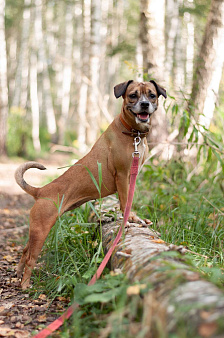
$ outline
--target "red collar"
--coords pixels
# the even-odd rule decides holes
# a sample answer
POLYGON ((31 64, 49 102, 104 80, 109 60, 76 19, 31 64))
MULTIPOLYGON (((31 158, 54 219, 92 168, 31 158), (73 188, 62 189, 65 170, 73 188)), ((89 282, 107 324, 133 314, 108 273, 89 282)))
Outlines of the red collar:
POLYGON ((146 137, 149 132, 150 131, 146 132, 142 132, 136 129, 133 129, 130 125, 129 126, 123 118, 121 114, 120 113, 119 117, 122 124, 128 131, 129 132, 123 132, 125 131, 121 132, 126 135, 133 136, 131 137, 141 136, 146 137))

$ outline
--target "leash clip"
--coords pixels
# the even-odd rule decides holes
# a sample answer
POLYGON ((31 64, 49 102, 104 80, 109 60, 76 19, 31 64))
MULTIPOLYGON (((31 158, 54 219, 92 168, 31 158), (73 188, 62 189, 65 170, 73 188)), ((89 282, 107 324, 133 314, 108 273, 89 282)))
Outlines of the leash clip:
POLYGON ((134 138, 134 144, 133 142, 134 148, 134 152, 132 153, 132 157, 134 157, 138 155, 140 159, 140 157, 141 155, 139 151, 138 150, 138 146, 141 142, 141 138, 138 134, 138 136, 134 138))

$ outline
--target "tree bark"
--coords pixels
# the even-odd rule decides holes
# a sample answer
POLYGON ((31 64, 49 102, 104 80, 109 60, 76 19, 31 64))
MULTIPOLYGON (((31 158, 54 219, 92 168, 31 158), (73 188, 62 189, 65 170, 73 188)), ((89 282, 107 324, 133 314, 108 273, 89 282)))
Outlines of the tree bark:
POLYGON ((39 103, 38 97, 37 80, 37 60, 38 62, 37 53, 37 43, 39 46, 40 38, 40 23, 38 13, 38 9, 41 0, 35 0, 34 3, 35 7, 32 9, 34 18, 34 24, 33 41, 31 49, 30 64, 30 99, 32 119, 32 135, 33 143, 35 151, 39 152, 41 149, 40 141, 39 136, 39 122, 40 118, 39 103))
POLYGON ((27 103, 28 91, 28 87, 29 65, 28 67, 29 61, 29 42, 30 26, 31 0, 24 0, 23 20, 21 38, 20 50, 19 51, 17 68, 15 78, 15 83, 14 94, 12 102, 12 107, 21 107, 25 110, 27 103))
POLYGON ((73 22, 74 18, 73 7, 72 5, 67 3, 66 5, 65 22, 65 35, 64 66, 63 73, 62 88, 62 92, 61 115, 60 120, 59 139, 59 143, 64 145, 65 139, 65 134, 68 120, 70 103, 70 94, 72 75, 72 63, 73 41, 73 22))
POLYGON ((189 110, 193 109, 195 118, 198 119, 200 124, 208 128, 212 119, 217 98, 220 84, 224 59, 224 55, 223 51, 224 47, 224 0, 212 0, 211 6, 206 25, 204 37, 197 61, 194 79, 193 82, 191 96, 189 104, 189 110))
POLYGON ((100 66, 101 44, 101 33, 100 35, 101 27, 101 1, 97 0, 91 0, 91 27, 90 50, 90 80, 91 82, 89 88, 89 105, 87 110, 88 114, 87 119, 88 119, 87 138, 87 145, 93 145, 96 141, 98 135, 100 124, 100 111, 98 101, 99 84, 100 74, 100 66))
POLYGON ((57 134, 57 128, 55 114, 54 110, 52 97, 51 90, 50 78, 48 68, 47 58, 46 45, 44 36, 43 31, 43 22, 42 17, 43 5, 43 1, 41 0, 38 5, 36 9, 36 15, 38 19, 39 23, 39 41, 38 60, 39 70, 42 74, 42 94, 43 100, 42 111, 45 111, 47 126, 48 133, 50 134, 51 140, 52 142, 56 142, 57 137, 56 132, 57 134))
POLYGON ((7 75, 7 61, 6 50, 5 27, 5 0, 0 0, 0 40, 1 44, 0 51, 0 155, 5 155, 6 153, 6 141, 7 127, 8 105, 8 98, 7 75))
POLYGON ((78 108, 78 126, 77 130, 78 138, 77 136, 78 142, 78 146, 81 153, 84 153, 87 149, 87 120, 88 98, 88 82, 90 71, 89 61, 90 57, 90 43, 91 21, 91 0, 83 0, 82 3, 82 47, 81 54, 82 62, 81 67, 82 75, 81 79, 79 99, 78 108))
MULTIPOLYGON (((148 74, 150 79, 154 79, 161 85, 165 87, 166 85, 166 75, 164 78, 165 64, 165 38, 164 34, 165 0, 161 1, 159 7, 156 0, 141 0, 140 5, 140 39, 142 47, 143 59, 143 65, 144 71, 148 74)), ((148 147, 152 148, 154 144, 165 141, 168 136, 168 132, 167 128, 168 124, 165 111, 162 105, 162 100, 159 107, 159 108, 153 116, 152 115, 151 122, 152 128, 148 139, 153 145, 148 147)), ((167 152, 165 148, 162 154, 162 158, 167 159, 167 152)))
MULTIPOLYGON (((224 331, 224 295, 223 291, 213 284, 202 277, 195 267, 192 266, 183 254, 185 249, 171 244, 169 245, 162 241, 156 233, 151 229, 138 224, 133 223, 125 230, 125 234, 115 249, 110 262, 112 270, 121 269, 126 275, 131 282, 137 281, 141 284, 150 283, 150 288, 143 298, 143 311, 141 324, 141 328, 145 333, 144 337, 166 337, 176 333, 181 332, 183 337, 219 337, 224 331)), ((116 222, 106 215, 107 210, 103 215, 103 223, 102 232, 104 250, 108 251, 116 235, 118 228, 122 221, 121 215, 117 215, 116 222)))
POLYGON ((166 43, 166 47, 165 66, 166 74, 168 74, 168 78, 170 82, 171 88, 173 83, 172 78, 174 62, 175 40, 177 35, 179 20, 180 20, 179 15, 179 5, 178 0, 169 0, 171 1, 167 1, 166 8, 166 16, 165 27, 166 43))
POLYGON ((165 20, 165 0, 161 0, 159 6, 156 0, 141 0, 140 5, 141 16, 140 21, 140 37, 142 42, 143 58, 143 66, 145 70, 150 76, 150 78, 156 79, 161 82, 164 81, 165 48, 164 24, 165 20))

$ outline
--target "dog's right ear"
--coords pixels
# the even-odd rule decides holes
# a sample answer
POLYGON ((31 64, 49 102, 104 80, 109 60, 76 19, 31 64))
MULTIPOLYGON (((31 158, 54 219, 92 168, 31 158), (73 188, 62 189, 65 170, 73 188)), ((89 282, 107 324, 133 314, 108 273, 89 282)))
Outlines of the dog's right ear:
POLYGON ((114 94, 116 98, 119 98, 120 96, 124 96, 125 93, 129 84, 133 82, 133 80, 130 80, 119 84, 114 87, 114 94))

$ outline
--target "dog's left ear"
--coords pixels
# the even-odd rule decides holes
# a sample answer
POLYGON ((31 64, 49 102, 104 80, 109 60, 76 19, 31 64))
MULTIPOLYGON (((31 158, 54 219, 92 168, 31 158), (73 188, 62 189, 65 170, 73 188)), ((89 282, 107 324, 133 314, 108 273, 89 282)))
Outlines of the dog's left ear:
POLYGON ((153 83, 156 89, 158 96, 158 98, 161 94, 162 95, 166 98, 167 98, 166 91, 163 87, 159 86, 154 80, 150 80, 151 83, 153 83))
POLYGON ((116 98, 120 98, 119 97, 124 95, 126 91, 128 86, 130 86, 128 85, 134 81, 132 80, 130 80, 119 84, 114 87, 114 94, 116 98))

